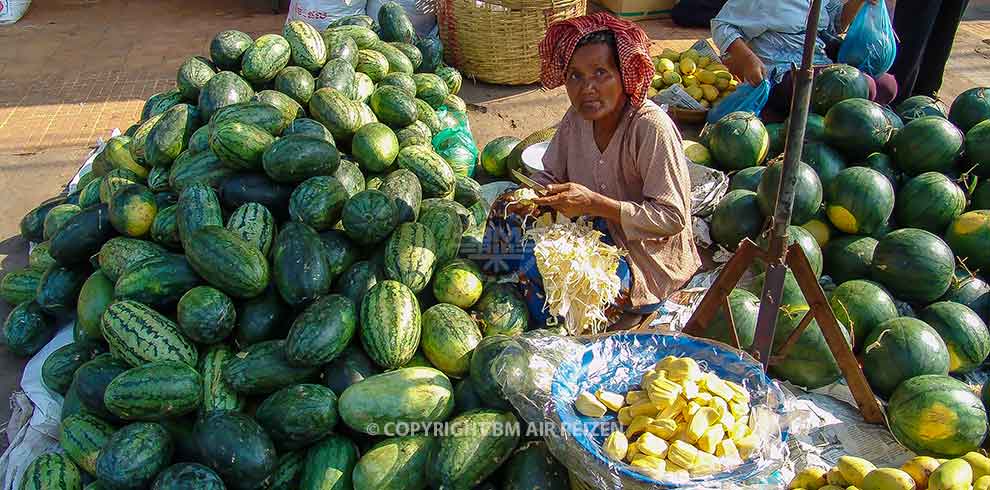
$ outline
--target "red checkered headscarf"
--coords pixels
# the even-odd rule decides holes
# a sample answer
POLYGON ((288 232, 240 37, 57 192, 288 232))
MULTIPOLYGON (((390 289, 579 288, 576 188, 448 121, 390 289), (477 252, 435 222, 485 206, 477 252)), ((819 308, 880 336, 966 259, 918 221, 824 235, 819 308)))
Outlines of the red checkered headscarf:
POLYGON ((555 22, 550 25, 545 36, 539 47, 541 59, 541 82, 545 88, 552 89, 565 84, 566 70, 575 49, 580 40, 588 34, 601 31, 611 31, 614 35, 619 58, 617 62, 621 73, 624 90, 633 106, 638 107, 643 104, 654 75, 655 69, 648 51, 650 40, 644 31, 634 23, 616 18, 606 13, 598 13, 555 22))

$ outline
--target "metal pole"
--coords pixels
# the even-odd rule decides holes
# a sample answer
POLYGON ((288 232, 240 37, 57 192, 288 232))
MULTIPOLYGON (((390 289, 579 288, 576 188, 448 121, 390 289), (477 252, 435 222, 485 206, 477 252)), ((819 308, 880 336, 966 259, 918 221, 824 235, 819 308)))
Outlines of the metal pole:
POLYGON ((788 126, 782 173, 778 191, 778 196, 772 221, 767 256, 768 268, 765 277, 758 318, 754 347, 760 361, 766 369, 770 361, 771 351, 787 268, 785 264, 788 235, 797 177, 796 167, 802 153, 805 130, 810 104, 813 79, 813 64, 822 0, 812 0, 806 28, 802 65, 796 76, 788 126))

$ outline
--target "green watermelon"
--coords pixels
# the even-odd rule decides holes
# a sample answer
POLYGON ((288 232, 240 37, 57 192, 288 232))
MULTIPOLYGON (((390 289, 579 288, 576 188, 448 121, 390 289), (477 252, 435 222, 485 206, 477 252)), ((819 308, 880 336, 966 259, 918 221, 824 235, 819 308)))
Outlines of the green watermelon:
POLYGON ((334 174, 336 178, 344 187, 349 198, 364 190, 366 186, 365 177, 358 164, 349 160, 341 160, 340 164, 334 174))
POLYGON ((197 463, 178 463, 167 468, 158 475, 152 487, 153 490, 225 490, 224 484, 220 476, 209 468, 197 463))
POLYGON ((735 112, 725 116, 716 123, 711 130, 709 147, 713 156, 723 169, 730 170, 739 170, 750 167, 761 165, 767 155, 769 148, 769 139, 766 129, 761 121, 751 113, 745 112, 735 112))
POLYGON ((198 420, 193 430, 193 437, 197 444, 201 463, 216 471, 230 488, 240 490, 248 490, 254 488, 275 471, 276 455, 274 446, 270 438, 259 424, 252 418, 235 411, 215 411, 198 420))
POLYGON ((401 89, 394 86, 379 86, 369 99, 369 104, 377 118, 383 123, 393 128, 403 128, 418 120, 418 113, 414 99, 401 89))
POLYGON ((403 53, 409 60, 415 70, 419 68, 423 61, 423 55, 419 48, 410 43, 400 42, 390 42, 389 44, 403 53))
POLYGON ((163 361, 179 361, 191 365, 195 365, 197 357, 196 347, 180 333, 176 324, 166 317, 147 306, 133 301, 123 300, 111 304, 103 315, 102 324, 103 333, 113 353, 133 366, 139 366, 150 362, 163 361))
POLYGON ((964 134, 947 120, 941 117, 927 116, 908 122, 891 140, 892 156, 898 168, 911 176, 930 171, 950 173, 963 150, 964 134))
POLYGON ((158 307, 171 307, 180 299, 182 295, 202 282, 200 278, 184 256, 168 254, 164 254, 143 260, 127 270, 117 281, 114 287, 114 295, 117 300, 127 299, 158 307))
POLYGON ((416 83, 411 74, 398 72, 394 72, 388 74, 379 81, 378 86, 393 86, 398 88, 410 97, 416 97, 416 83))
POLYGON ((344 490, 352 488, 352 473, 358 459, 358 449, 353 442, 342 436, 336 435, 330 435, 308 449, 304 466, 300 476, 300 483, 297 490, 344 490))
POLYGON ((448 199, 453 197, 456 187, 456 181, 454 173, 449 164, 433 151, 432 147, 415 145, 402 148, 399 153, 397 159, 399 167, 412 171, 419 178, 424 198, 437 198, 448 199))
POLYGON ((443 421, 450 415, 454 407, 453 387, 447 377, 440 371, 427 367, 408 367, 372 376, 348 387, 340 397, 338 406, 341 419, 353 430, 372 435, 379 435, 400 429, 398 424, 426 423, 443 421))
POLYGON ((570 488, 567 468, 557 460, 548 449, 546 443, 542 441, 531 441, 521 445, 501 469, 503 485, 502 490, 526 490, 531 489, 554 490, 566 490, 570 488))
POLYGON ((106 388, 115 378, 128 370, 129 366, 116 358, 112 354, 107 353, 98 355, 78 368, 73 381, 74 389, 70 386, 69 394, 75 394, 80 407, 77 413, 88 413, 99 417, 104 420, 115 422, 119 420, 107 410, 104 400, 106 388))
POLYGON ((382 41, 375 43, 372 49, 384 55, 388 62, 389 72, 400 72, 409 74, 413 74, 414 68, 412 62, 403 52, 389 43, 382 41))
POLYGON ((206 286, 198 286, 188 291, 179 299, 177 307, 177 319, 180 330, 189 338, 199 343, 210 344, 222 341, 234 330, 236 319, 236 311, 232 300, 225 294, 214 288, 206 286))
POLYGON ((347 297, 335 294, 320 297, 299 314, 293 322, 286 339, 285 354, 287 359, 294 364, 302 366, 318 366, 326 364, 339 355, 350 342, 357 330, 358 322, 356 305, 347 297))
POLYGON ((839 149, 854 159, 862 158, 874 152, 882 151, 890 138, 893 128, 880 106, 874 102, 863 99, 847 99, 837 103, 829 109, 825 117, 825 137, 829 144, 839 149))
POLYGON ((403 223, 415 221, 419 218, 422 199, 422 188, 418 178, 412 171, 405 169, 399 169, 387 174, 379 188, 380 191, 390 197, 398 212, 398 220, 403 223))
POLYGON ((876 326, 864 342, 862 352, 864 372, 874 391, 882 397, 889 397, 900 383, 913 377, 928 374, 947 374, 949 369, 949 355, 945 343, 934 329, 922 320, 906 317, 900 317, 883 322, 876 326))
POLYGON ((216 344, 208 349, 200 358, 198 369, 202 376, 202 402, 199 413, 203 415, 218 410, 242 410, 246 400, 231 388, 223 378, 223 370, 227 362, 233 357, 234 353, 229 347, 223 344, 216 344))
POLYGON ((503 136, 492 140, 486 144, 480 156, 482 166, 489 175, 496 177, 503 177, 508 174, 507 161, 509 155, 512 151, 520 142, 518 138, 510 136, 503 136))
POLYGON ((296 119, 306 117, 307 113, 303 106, 292 98, 285 94, 274 90, 263 90, 256 93, 252 99, 253 102, 269 106, 275 108, 281 116, 282 123, 280 127, 282 131, 296 119))
MULTIPOLYGON (((792 225, 788 227, 788 245, 797 243, 804 253, 817 277, 821 275, 823 267, 823 258, 821 249, 813 235, 807 230, 802 227, 792 225)), ((765 250, 769 250, 769 244, 766 236, 761 236, 757 242, 760 247, 765 250)), ((765 270, 765 265, 762 259, 757 259, 754 265, 755 270, 761 272, 765 270)))
POLYGON ((357 65, 358 57, 358 45, 350 35, 331 29, 326 29, 321 34, 327 48, 327 59, 331 61, 335 59, 343 59, 350 63, 352 67, 357 65))
POLYGON ((380 80, 389 72, 389 62, 385 55, 377 51, 370 49, 360 49, 358 53, 358 63, 355 68, 356 72, 365 73, 372 81, 377 83, 380 80))
POLYGON ((844 236, 830 241, 824 250, 824 270, 835 281, 841 283, 855 279, 869 278, 875 248, 876 248, 878 241, 872 237, 858 236, 844 236))
POLYGON ((470 260, 460 259, 453 259, 437 268, 433 281, 433 289, 434 297, 442 303, 448 303, 466 309, 474 305, 481 297, 483 290, 483 281, 484 277, 477 265, 470 260))
POLYGON ((957 184, 943 174, 936 172, 926 172, 911 179, 898 191, 894 216, 899 226, 923 229, 932 233, 941 234, 948 228, 949 224, 963 212, 966 206, 966 194, 957 184))
POLYGON ((763 229, 764 217, 760 209, 756 192, 740 189, 731 191, 721 199, 713 212, 711 226, 712 238, 720 245, 730 250, 734 250, 745 237, 755 241, 763 229))
POLYGON ((312 74, 307 70, 298 66, 287 66, 280 71, 276 76, 274 83, 275 89, 287 95, 304 107, 308 107, 308 104, 316 88, 316 83, 312 74))
POLYGON ((434 109, 438 109, 442 106, 450 91, 444 79, 434 74, 426 73, 419 73, 412 75, 417 87, 416 97, 425 101, 434 109))
POLYGON ((785 148, 786 136, 787 128, 786 123, 766 123, 765 125, 768 135, 768 142, 769 140, 767 158, 771 159, 775 158, 783 153, 785 148))
POLYGON ((841 283, 829 296, 829 303, 838 321, 847 329, 853 331, 854 347, 858 352, 864 345, 865 340, 879 324, 897 317, 898 313, 892 298, 884 289, 874 282, 856 279, 841 283))
POLYGON ((916 95, 906 99, 896 106, 896 111, 906 125, 914 120, 924 117, 932 116, 945 119, 947 111, 941 103, 930 97, 922 95, 916 95))
POLYGON ((513 412, 502 412, 494 410, 477 410, 456 416, 450 423, 464 428, 463 434, 448 434, 442 438, 436 454, 431 460, 428 477, 433 488, 473 488, 494 473, 511 455, 519 440, 519 428, 511 429, 519 423, 513 412))
POLYGON ((840 172, 828 186, 826 196, 826 211, 830 221, 840 231, 852 234, 872 234, 882 229, 893 212, 895 196, 889 181, 880 173, 865 167, 852 167, 840 172))
POLYGON ((815 76, 811 97, 811 108, 814 113, 825 116, 833 106, 846 99, 869 99, 869 89, 866 80, 858 69, 848 65, 836 64, 826 68, 815 76))
POLYGON ((249 298, 262 294, 269 281, 269 267, 268 262, 258 249, 232 232, 218 226, 207 226, 193 233, 186 248, 187 257, 192 267, 212 285, 231 296, 238 298, 249 298))
POLYGON ((77 413, 64 418, 59 433, 59 442, 65 453, 78 467, 90 475, 94 475, 96 471, 96 462, 102 449, 109 441, 116 429, 112 424, 96 416, 85 413, 77 413))
POLYGON ((263 205, 256 202, 249 202, 238 207, 229 217, 226 225, 227 229, 254 246, 263 254, 267 256, 274 238, 275 226, 274 218, 268 209, 263 205))
POLYGON ((133 237, 143 237, 149 233, 158 208, 154 196, 148 188, 138 184, 130 184, 119 189, 113 195, 109 203, 110 223, 122 235, 133 237))
POLYGON ((132 368, 116 377, 107 386, 104 396, 105 405, 112 414, 124 420, 138 420, 153 421, 165 418, 178 417, 195 411, 202 401, 202 378, 194 368, 184 362, 176 361, 159 361, 132 368))
POLYGON ((926 375, 912 378, 901 384, 890 398, 887 409, 889 425, 893 434, 898 441, 916 453, 949 458, 956 457, 978 449, 987 433, 987 413, 980 399, 965 383, 943 375, 926 375))
POLYGON ((241 65, 241 58, 244 52, 250 47, 253 42, 252 38, 248 35, 240 31, 234 30, 228 30, 218 33, 212 40, 210 46, 210 58, 221 70, 239 70, 241 65))
POLYGON ((287 307, 283 302, 274 282, 266 290, 262 295, 242 302, 236 305, 237 311, 237 325, 234 332, 236 344, 242 348, 262 341, 275 339, 285 334, 285 326, 289 324, 287 307))
MULTIPOLYGON (((791 219, 792 223, 805 223, 816 215, 822 203, 823 189, 821 181, 813 168, 802 162, 798 162, 796 170, 797 176, 791 219)), ((782 163, 769 165, 762 177, 757 190, 757 198, 760 210, 766 216, 771 216, 774 211, 783 167, 782 163)))
POLYGON ((979 367, 990 353, 990 335, 984 322, 972 309, 962 304, 945 301, 934 303, 920 312, 919 318, 933 328, 941 337, 947 346, 949 358, 949 373, 963 373, 971 371, 979 367))
POLYGON ((304 134, 294 134, 277 139, 264 153, 261 162, 265 172, 273 181, 281 183, 298 183, 312 177, 333 175, 339 166, 340 156, 336 148, 330 143, 322 139, 304 134))
POLYGON ((766 168, 765 166, 756 166, 741 170, 733 174, 730 181, 729 191, 738 190, 747 190, 755 193, 758 187, 759 183, 766 168))
POLYGON ((990 210, 976 210, 961 214, 953 220, 945 235, 946 240, 954 253, 960 257, 966 260, 966 266, 972 269, 990 270, 990 252, 984 244, 984 240, 990 237, 990 210))
POLYGON ((125 426, 114 434, 100 453, 96 463, 96 476, 102 484, 112 489, 148 488, 158 473, 168 465, 173 451, 173 444, 167 431, 158 423, 139 422, 125 426))
POLYGON ((258 407, 255 418, 262 427, 272 436, 277 448, 281 451, 298 449, 309 445, 321 439, 332 431, 337 423, 337 397, 329 387, 313 384, 299 384, 278 391, 266 398, 258 407))
POLYGON ((965 145, 966 157, 970 165, 976 165, 976 173, 985 177, 990 176, 990 150, 987 149, 990 144, 990 122, 984 121, 972 127, 965 135, 965 145))
POLYGON ((361 456, 353 471, 354 490, 406 490, 416 488, 427 488, 427 468, 430 456, 436 449, 438 438, 426 436, 406 436, 389 438, 378 443, 361 456))
POLYGON ((243 53, 241 68, 241 74, 248 81, 256 84, 273 80, 279 71, 287 65, 291 56, 291 47, 289 42, 283 37, 277 34, 265 34, 254 40, 253 44, 243 53))
POLYGON ((354 157, 365 172, 372 172, 376 173, 383 172, 392 167, 399 152, 399 144, 394 132, 386 124, 372 123, 361 127, 354 135, 351 146, 354 157))
POLYGON ((455 95, 458 94, 462 86, 463 78, 459 71, 452 67, 444 65, 436 68, 435 73, 437 75, 442 79, 443 79, 451 94, 455 95))
POLYGON ((216 186, 223 180, 236 174, 237 170, 221 161, 212 150, 208 149, 199 153, 184 152, 177 157, 169 173, 169 186, 175 192, 180 193, 192 185, 203 184, 211 187, 216 186))
POLYGON ((38 455, 26 468, 23 473, 19 490, 81 490, 83 480, 78 468, 74 465, 71 459, 65 455, 53 452, 38 455))
POLYGON ((315 89, 331 88, 339 92, 351 100, 357 100, 356 72, 353 65, 347 60, 339 58, 335 58, 328 61, 320 72, 318 77, 315 81, 315 89))
POLYGON ((0 298, 12 305, 35 300, 37 293, 38 287, 45 272, 50 266, 44 268, 36 267, 30 267, 6 273, 0 280, 0 298))
POLYGON ((499 358, 506 350, 516 346, 515 340, 510 336, 498 334, 494 334, 484 338, 476 347, 471 359, 470 377, 474 390, 485 406, 500 409, 508 409, 512 407, 506 399, 499 382, 502 377, 503 364, 499 358))
POLYGON ((291 306, 300 306, 325 294, 330 290, 333 278, 326 258, 324 245, 315 231, 304 223, 290 222, 285 224, 276 239, 272 254, 272 275, 281 297, 291 306))
POLYGON ((372 244, 380 242, 390 235, 397 224, 398 218, 398 210, 390 197, 379 190, 369 189, 357 193, 345 203, 342 213, 342 221, 345 231, 350 238, 356 242, 364 244, 372 244))
POLYGON ((413 291, 398 281, 384 280, 371 287, 363 299, 361 304, 360 321, 361 326, 360 335, 364 350, 375 363, 384 368, 398 368, 410 360, 415 353, 421 337, 421 319, 418 301, 413 291))
POLYGON ((290 58, 293 64, 311 71, 316 71, 323 67, 327 59, 327 51, 325 43, 319 31, 311 25, 303 21, 295 20, 287 22, 283 28, 283 36, 290 46, 290 58))
POLYGON ((806 163, 814 169, 822 182, 823 187, 827 189, 830 182, 836 175, 847 167, 846 159, 837 151, 832 147, 825 143, 820 141, 809 141, 804 146, 802 152, 802 161, 806 163))
POLYGON ((949 110, 948 119, 962 131, 967 132, 973 127, 980 123, 990 118, 990 89, 983 87, 974 87, 965 91, 955 98, 949 110))
POLYGON ((329 87, 324 87, 315 91, 309 102, 309 112, 312 118, 318 121, 328 128, 336 142, 348 142, 358 128, 358 113, 354 102, 350 100, 344 93, 329 87))
POLYGON ((329 176, 315 176, 304 181, 293 191, 289 204, 289 214, 292 219, 306 224, 318 231, 330 230, 339 222, 344 205, 348 198, 347 190, 336 178, 329 176))
POLYGON ((324 373, 324 383, 339 396, 350 386, 361 381, 366 378, 382 372, 367 356, 363 351, 358 343, 352 343, 337 357, 325 366, 324 373))
POLYGON ((243 351, 236 354, 228 360, 223 368, 223 377, 230 388, 239 393, 247 395, 263 395, 272 393, 280 389, 307 381, 318 372, 318 368, 295 366, 289 363, 285 355, 285 340, 272 340, 252 344, 243 351))
MULTIPOLYGON (((753 342, 755 334, 757 316, 759 308, 759 299, 752 293, 743 289, 732 289, 728 297, 728 301, 732 320, 735 327, 740 349, 749 349, 753 342)), ((724 310, 724 308, 720 308, 713 319, 709 323, 702 336, 731 345, 732 341, 729 322, 729 317, 724 310)))
POLYGON ((89 361, 99 354, 105 352, 105 347, 98 343, 78 342, 71 342, 57 349, 48 356, 43 363, 41 373, 44 384, 51 390, 63 395, 67 392, 72 382, 75 371, 83 364, 89 361))
POLYGON ((254 94, 252 87, 243 79, 235 73, 228 71, 222 71, 211 78, 201 89, 198 101, 198 109, 201 120, 208 121, 217 110, 226 106, 241 102, 247 102, 254 94))
POLYGON ((506 284, 493 284, 486 288, 483 294, 474 307, 477 319, 486 337, 501 335, 511 336, 518 335, 529 329, 529 311, 524 300, 513 286, 506 284))
POLYGON ((469 373, 471 354, 482 338, 482 334, 474 320, 463 310, 454 305, 442 303, 431 307, 422 313, 422 336, 421 343, 424 353, 431 363, 449 377, 458 378, 462 377, 469 373))
POLYGON ((959 303, 968 306, 982 318, 990 318, 990 286, 982 279, 974 275, 964 268, 957 267, 953 281, 945 295, 940 299, 943 301, 949 301, 959 303))
POLYGON ((446 262, 456 257, 461 245, 462 238, 465 232, 460 218, 453 209, 437 207, 424 211, 417 221, 428 229, 434 238, 434 248, 436 263, 446 262))
POLYGON ((44 232, 43 239, 49 240, 62 228, 70 218, 80 213, 82 210, 78 205, 66 203, 53 207, 48 213, 44 221, 44 232))
POLYGON ((945 293, 953 279, 955 258, 951 249, 938 237, 923 230, 906 228, 891 232, 880 239, 875 249, 871 266, 872 276, 900 299, 910 302, 924 304, 934 301, 945 293))
POLYGON ((373 121, 377 120, 367 103, 375 89, 375 84, 367 74, 356 72, 354 78, 355 87, 353 100, 357 102, 361 102, 359 108, 362 112, 362 120, 369 119, 373 121))

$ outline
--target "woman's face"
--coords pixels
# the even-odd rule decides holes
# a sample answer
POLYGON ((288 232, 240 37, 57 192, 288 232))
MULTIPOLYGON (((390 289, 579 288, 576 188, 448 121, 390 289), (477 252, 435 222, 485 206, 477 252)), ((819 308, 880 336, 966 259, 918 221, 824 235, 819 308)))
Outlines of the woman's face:
POLYGON ((612 49, 605 43, 597 43, 579 47, 574 51, 567 69, 565 86, 572 105, 581 117, 587 120, 596 121, 606 117, 621 109, 625 103, 626 98, 617 61, 614 58, 612 49))

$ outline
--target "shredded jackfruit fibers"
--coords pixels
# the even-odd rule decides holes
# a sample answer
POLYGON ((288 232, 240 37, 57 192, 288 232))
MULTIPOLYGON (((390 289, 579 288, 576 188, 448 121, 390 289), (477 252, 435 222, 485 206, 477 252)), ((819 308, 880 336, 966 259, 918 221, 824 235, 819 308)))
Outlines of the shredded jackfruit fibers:
POLYGON ((605 310, 619 295, 621 286, 617 273, 620 258, 625 252, 601 241, 603 234, 592 227, 591 223, 583 221, 566 222, 542 226, 538 225, 526 232, 526 238, 534 241, 534 253, 537 267, 542 277, 546 298, 544 308, 553 315, 564 318, 567 330, 573 335, 601 333, 605 328, 607 320, 605 310))

